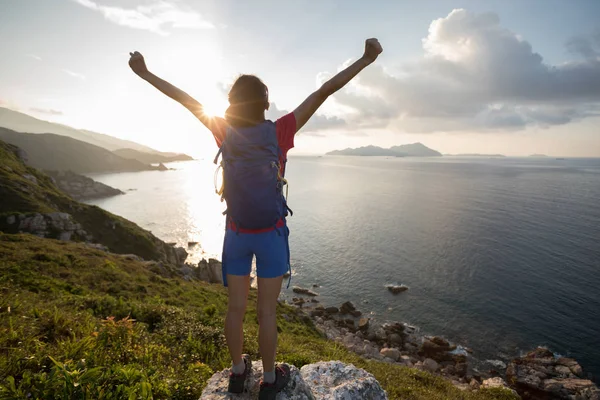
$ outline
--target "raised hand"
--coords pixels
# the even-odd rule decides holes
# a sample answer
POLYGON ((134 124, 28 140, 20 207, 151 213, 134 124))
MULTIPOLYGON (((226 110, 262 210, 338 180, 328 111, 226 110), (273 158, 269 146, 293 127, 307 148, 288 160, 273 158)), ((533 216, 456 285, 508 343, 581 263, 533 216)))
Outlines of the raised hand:
POLYGON ((365 49, 364 53, 363 58, 371 63, 375 61, 381 52, 382 54, 383 49, 381 45, 378 40, 379 39, 374 38, 370 38, 365 41, 365 49))
POLYGON ((142 78, 148 74, 148 70, 146 66, 144 58, 142 54, 136 51, 130 54, 129 66, 136 74, 142 78))

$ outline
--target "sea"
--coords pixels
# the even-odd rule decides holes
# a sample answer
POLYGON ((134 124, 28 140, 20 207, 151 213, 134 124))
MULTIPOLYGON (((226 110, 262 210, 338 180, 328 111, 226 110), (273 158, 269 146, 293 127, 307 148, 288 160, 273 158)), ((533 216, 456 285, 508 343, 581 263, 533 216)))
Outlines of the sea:
MULTIPOLYGON (((510 158, 402 158, 337 156, 291 157, 288 162, 289 204, 295 214, 288 220, 291 232, 292 284, 315 289, 324 305, 338 305, 348 300, 376 320, 404 321, 417 327, 422 334, 439 335, 473 350, 478 363, 493 368, 538 346, 546 346, 558 355, 573 357, 598 381, 600 374, 600 159, 510 158), (395 295, 386 290, 388 284, 408 285, 408 291, 395 295)), ((224 229, 223 204, 215 192, 215 166, 208 159, 168 164, 174 170, 89 175, 97 180, 122 190, 127 194, 88 202, 133 221, 165 241, 189 248, 191 263, 207 257, 220 258, 224 229)), ((284 285, 283 296, 291 297, 291 290, 284 285)))

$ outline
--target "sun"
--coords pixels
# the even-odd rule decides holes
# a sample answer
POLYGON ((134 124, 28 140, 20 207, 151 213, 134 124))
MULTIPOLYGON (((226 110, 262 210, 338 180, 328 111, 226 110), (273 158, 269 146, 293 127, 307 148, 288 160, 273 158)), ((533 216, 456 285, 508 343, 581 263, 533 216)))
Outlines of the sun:
POLYGON ((199 100, 203 106, 204 113, 211 117, 223 117, 226 109, 228 105, 226 101, 218 93, 214 94, 210 93, 212 94, 203 99, 199 100))

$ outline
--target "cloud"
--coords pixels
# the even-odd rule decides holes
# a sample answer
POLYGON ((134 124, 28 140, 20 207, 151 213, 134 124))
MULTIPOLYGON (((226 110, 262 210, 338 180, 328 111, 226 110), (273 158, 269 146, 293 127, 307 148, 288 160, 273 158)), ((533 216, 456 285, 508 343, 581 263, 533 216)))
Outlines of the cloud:
POLYGON ((214 28, 213 24, 206 20, 198 13, 188 7, 184 9, 179 7, 176 3, 164 0, 159 0, 147 5, 140 5, 134 8, 126 8, 102 5, 92 0, 72 0, 77 3, 92 10, 99 12, 108 20, 119 25, 125 26, 136 29, 147 30, 162 35, 167 35, 170 33, 164 27, 184 29, 207 29, 214 28))
POLYGON ((34 107, 29 109, 30 111, 35 112, 40 114, 44 114, 58 116, 63 115, 63 112, 61 111, 51 109, 47 109, 37 108, 34 107))
POLYGON ((42 61, 42 58, 34 54, 27 54, 26 56, 33 59, 38 61, 42 61))
MULTIPOLYGON (((314 114, 309 121, 301 129, 301 134, 316 136, 323 136, 318 132, 321 131, 331 129, 341 129, 347 126, 346 121, 337 117, 330 117, 320 114, 314 114)), ((274 120, 288 114, 290 111, 282 109, 278 109, 275 103, 270 103, 269 109, 267 112, 267 118, 274 120)))
POLYGON ((352 111, 345 118, 349 125, 358 125, 363 128, 374 127, 387 127, 408 132, 454 131, 458 130, 495 131, 517 130, 530 126, 546 127, 563 124, 600 114, 597 106, 600 102, 600 34, 571 39, 566 47, 579 58, 560 65, 548 65, 531 45, 516 34, 502 27, 498 16, 494 13, 476 14, 461 9, 452 11, 447 17, 438 19, 431 23, 428 36, 423 39, 423 54, 419 59, 404 64, 397 70, 392 72, 383 68, 380 64, 374 64, 363 71, 350 86, 334 95, 336 102, 352 111))
POLYGON ((63 69, 62 71, 71 76, 78 79, 85 80, 86 78, 86 76, 82 74, 66 69, 63 69))

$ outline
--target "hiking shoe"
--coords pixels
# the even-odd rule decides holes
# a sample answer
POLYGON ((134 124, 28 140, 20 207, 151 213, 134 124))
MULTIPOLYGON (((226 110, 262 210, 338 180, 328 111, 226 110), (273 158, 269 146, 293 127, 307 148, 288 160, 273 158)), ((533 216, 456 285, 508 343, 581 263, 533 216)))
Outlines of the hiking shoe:
POLYGON ((291 375, 290 368, 287 364, 280 364, 275 367, 276 378, 275 382, 270 384, 262 381, 260 383, 259 400, 275 400, 277 394, 287 386, 290 380, 291 375))
POLYGON ((228 392, 233 393, 239 394, 244 392, 246 378, 250 373, 252 366, 251 360, 249 354, 243 354, 242 358, 245 364, 245 371, 241 374, 235 374, 232 372, 230 372, 229 379, 228 392))

